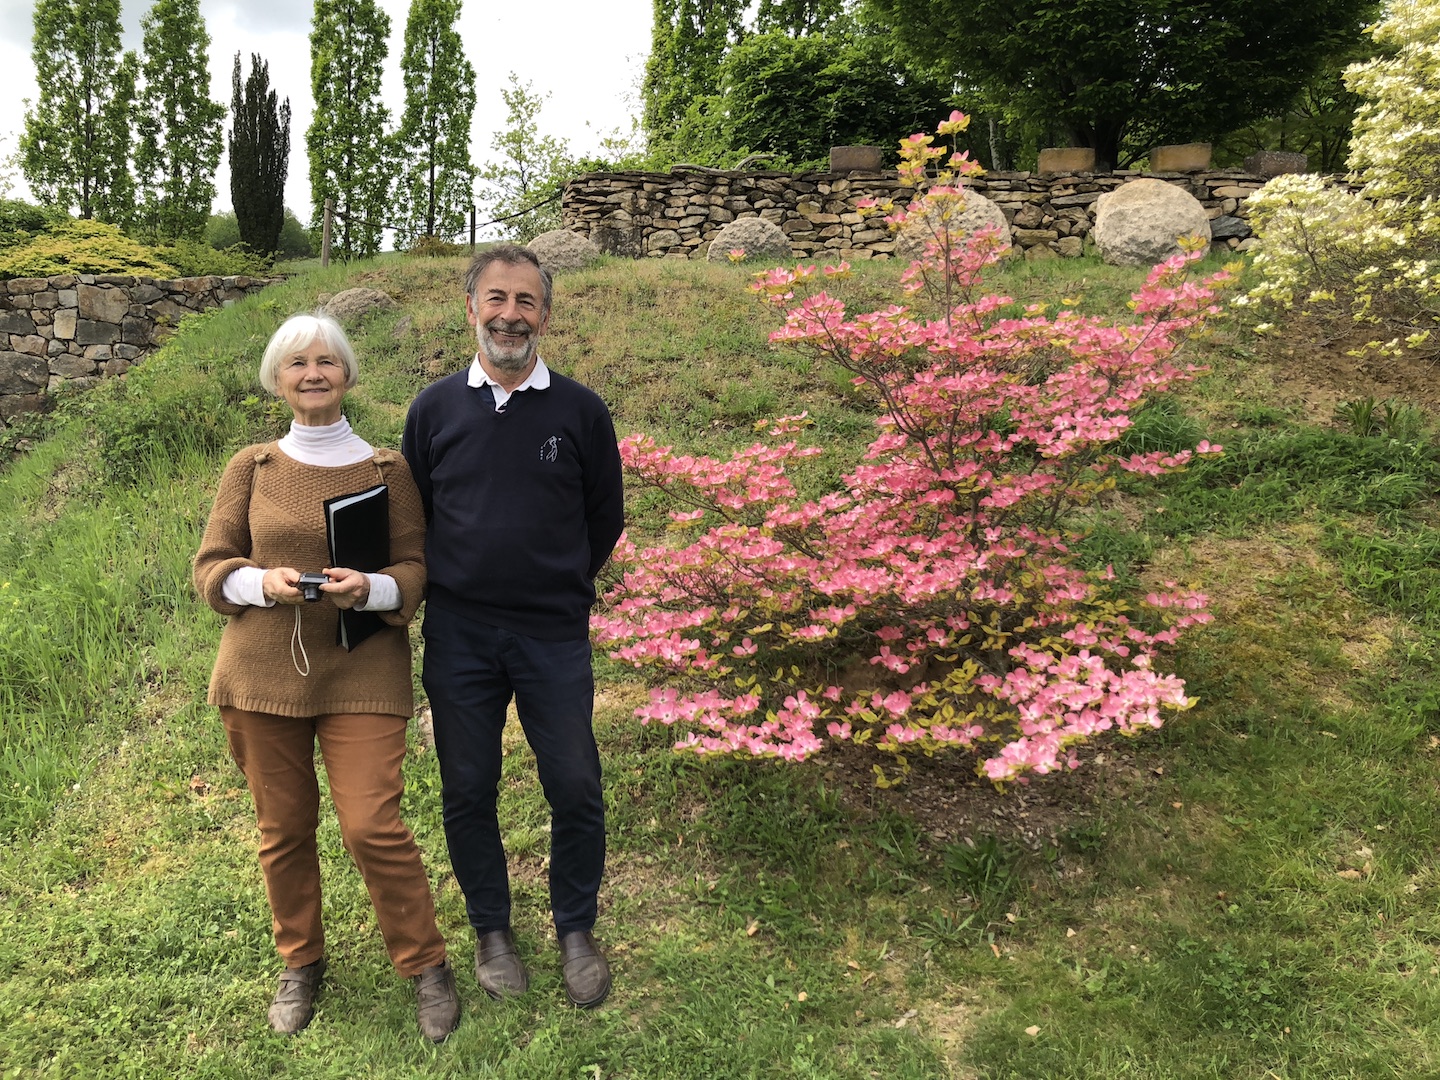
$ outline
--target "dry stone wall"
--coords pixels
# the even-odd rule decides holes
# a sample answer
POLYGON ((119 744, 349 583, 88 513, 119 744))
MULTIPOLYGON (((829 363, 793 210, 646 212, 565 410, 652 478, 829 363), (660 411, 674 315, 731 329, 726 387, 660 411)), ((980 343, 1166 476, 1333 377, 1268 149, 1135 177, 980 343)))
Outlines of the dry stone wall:
MULTIPOLYGON (((706 258, 709 243, 724 225, 738 218, 759 217, 771 221, 787 234, 795 257, 886 259, 895 253, 895 237, 878 217, 862 217, 855 204, 862 198, 892 199, 906 205, 914 192, 900 183, 895 173, 826 173, 728 172, 677 168, 669 173, 587 173, 573 179, 563 191, 563 226, 586 236, 606 253, 633 257, 706 258)), ((1265 181, 1236 169, 1183 174, 1127 172, 1048 175, 1023 172, 991 172, 966 184, 999 205, 1009 225, 1012 243, 1030 259, 1079 256, 1094 222, 1094 204, 1102 194, 1147 175, 1179 186, 1195 196, 1207 210, 1214 241, 1236 249, 1251 235, 1242 201, 1265 181)))
POLYGON ((231 304, 277 280, 237 276, 215 276, 168 280, 124 275, 79 275, 0 280, 0 430, 18 414, 42 409, 47 395, 66 385, 88 387, 103 378, 121 375, 169 336, 178 320, 189 313, 231 304))

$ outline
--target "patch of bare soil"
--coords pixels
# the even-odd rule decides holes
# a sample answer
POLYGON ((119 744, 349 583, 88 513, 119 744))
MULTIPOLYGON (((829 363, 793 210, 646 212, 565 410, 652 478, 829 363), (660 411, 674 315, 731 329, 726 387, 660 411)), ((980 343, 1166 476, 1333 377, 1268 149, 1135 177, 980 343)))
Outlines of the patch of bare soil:
POLYGON ((1420 407, 1432 417, 1440 417, 1440 380, 1432 363, 1411 358, 1357 357, 1349 354, 1366 339, 1314 342, 1293 335, 1266 341, 1259 356, 1269 368, 1280 399, 1274 404, 1297 407, 1305 423, 1330 424, 1339 403, 1373 397, 1377 402, 1392 399, 1420 407))
POLYGON ((846 747, 844 752, 817 763, 827 784, 837 787, 843 804, 856 813, 870 814, 887 809, 911 819, 930 839, 940 843, 958 843, 990 836, 1036 851, 1100 819, 1102 808, 1120 798, 1135 797, 1165 769, 1150 761, 1141 744, 1116 734, 1094 740, 1087 748, 1078 770, 1034 778, 1027 784, 1013 783, 1000 790, 974 772, 973 759, 960 753, 912 759, 910 775, 898 787, 880 788, 875 785, 875 765, 893 771, 891 757, 866 747, 846 747))

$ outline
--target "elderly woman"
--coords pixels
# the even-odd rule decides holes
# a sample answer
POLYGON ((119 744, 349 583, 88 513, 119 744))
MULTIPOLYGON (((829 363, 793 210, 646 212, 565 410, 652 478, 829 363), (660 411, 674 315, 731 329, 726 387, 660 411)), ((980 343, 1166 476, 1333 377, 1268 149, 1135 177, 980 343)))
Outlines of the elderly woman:
POLYGON ((459 1024, 459 1001, 429 886, 413 836, 399 817, 407 720, 413 709, 410 655, 406 628, 424 594, 424 511, 408 467, 397 452, 373 448, 351 431, 341 403, 358 376, 354 351, 340 327, 326 316, 297 315, 284 323, 269 342, 260 369, 261 383, 293 409, 291 432, 277 442, 247 447, 232 458, 225 470, 194 565, 194 582, 207 603, 227 619, 207 697, 220 710, 232 756, 244 774, 255 805, 261 835, 260 856, 278 950, 286 964, 268 1017, 273 1030, 291 1035, 308 1025, 326 964, 316 834, 320 806, 313 747, 319 743, 342 836, 366 884, 391 961, 400 975, 414 980, 420 1031, 440 1042, 459 1024), (325 502, 381 486, 388 487, 389 564, 369 573, 329 564, 325 502), (350 649, 337 644, 337 608, 375 612, 384 625, 350 649), (305 591, 301 574, 323 573, 324 583, 305 591))

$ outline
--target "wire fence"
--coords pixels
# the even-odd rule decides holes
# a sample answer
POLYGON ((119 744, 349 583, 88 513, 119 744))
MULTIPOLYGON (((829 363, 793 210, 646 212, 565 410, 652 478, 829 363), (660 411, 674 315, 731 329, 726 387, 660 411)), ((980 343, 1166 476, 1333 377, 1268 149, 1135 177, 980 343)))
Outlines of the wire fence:
MULTIPOLYGON (((332 221, 338 219, 350 224, 372 229, 401 231, 402 227, 392 224, 372 222, 357 215, 335 208, 333 198, 327 198, 324 203, 322 227, 321 262, 322 268, 329 265, 331 254, 332 221)), ((468 231, 471 253, 475 248, 477 231, 490 226, 514 220, 561 199, 564 191, 558 191, 550 196, 518 211, 483 222, 476 223, 476 208, 473 204, 470 209, 470 220, 468 228, 441 234, 430 234, 447 241, 464 237, 468 231)))

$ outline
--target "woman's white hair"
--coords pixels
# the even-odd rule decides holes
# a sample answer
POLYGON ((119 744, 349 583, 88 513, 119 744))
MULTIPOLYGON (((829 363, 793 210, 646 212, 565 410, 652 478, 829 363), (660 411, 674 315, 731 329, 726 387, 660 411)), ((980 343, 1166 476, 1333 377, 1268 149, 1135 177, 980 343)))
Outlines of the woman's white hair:
POLYGON ((332 317, 322 314, 299 314, 289 318, 277 329, 267 345, 259 370, 259 378, 263 387, 272 394, 277 394, 277 374, 282 361, 305 351, 319 340, 334 358, 340 359, 345 375, 345 385, 347 389, 354 386, 358 377, 358 365, 354 351, 343 329, 332 317))

